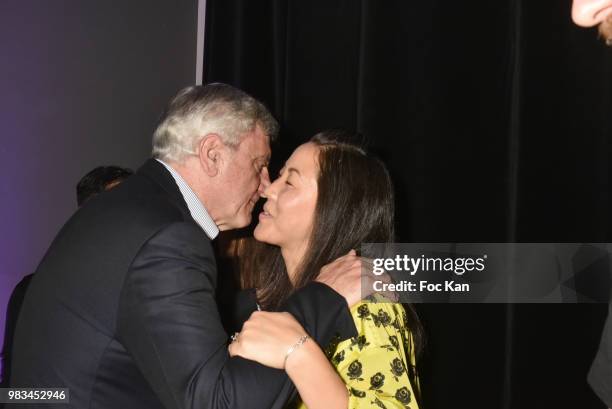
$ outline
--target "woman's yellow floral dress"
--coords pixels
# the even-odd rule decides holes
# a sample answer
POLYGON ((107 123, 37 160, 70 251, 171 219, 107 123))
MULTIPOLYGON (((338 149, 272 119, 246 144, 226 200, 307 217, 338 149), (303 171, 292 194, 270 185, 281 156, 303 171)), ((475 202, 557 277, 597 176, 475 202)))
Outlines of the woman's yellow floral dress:
MULTIPOLYGON (((414 365, 413 340, 407 325, 406 312, 401 304, 388 301, 377 295, 364 300, 351 308, 351 313, 356 325, 358 336, 328 347, 326 353, 345 383, 349 392, 349 409, 362 408, 419 409, 413 391, 420 385, 412 385, 407 374, 407 363, 414 365)), ((306 409, 304 404, 300 403, 297 408, 306 409)))

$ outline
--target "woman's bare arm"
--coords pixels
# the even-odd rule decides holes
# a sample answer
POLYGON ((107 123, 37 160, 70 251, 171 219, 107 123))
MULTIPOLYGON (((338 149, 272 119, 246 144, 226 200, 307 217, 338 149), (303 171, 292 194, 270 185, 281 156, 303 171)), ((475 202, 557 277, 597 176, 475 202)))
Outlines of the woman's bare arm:
POLYGON ((303 401, 309 409, 346 409, 348 405, 348 394, 346 386, 315 341, 309 339, 295 348, 288 356, 287 352, 307 333, 290 313, 260 312, 255 312, 245 324, 234 342, 230 343, 229 350, 230 355, 237 356, 256 361, 264 365, 285 370, 295 385, 303 401))
POLYGON ((337 373, 323 352, 314 341, 308 340, 288 356, 285 367, 287 373, 295 385, 303 401, 309 409, 344 409, 348 408, 348 391, 344 382, 337 373))

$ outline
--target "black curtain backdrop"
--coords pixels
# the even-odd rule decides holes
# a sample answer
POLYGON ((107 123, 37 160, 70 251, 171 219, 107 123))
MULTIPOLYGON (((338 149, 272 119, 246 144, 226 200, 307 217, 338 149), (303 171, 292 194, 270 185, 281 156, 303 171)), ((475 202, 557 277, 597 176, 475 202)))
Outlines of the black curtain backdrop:
MULTIPOLYGON (((323 0, 297 1, 263 0, 207 0, 205 82, 222 81, 240 87, 265 102, 282 124, 281 141, 273 150, 276 166, 297 146, 318 131, 329 128, 343 128, 359 132, 368 140, 369 147, 386 161, 396 183, 399 242, 611 242, 610 148, 612 51, 597 40, 595 30, 578 29, 570 21, 570 0, 427 1, 323 0)), ((607 307, 599 304, 565 305, 424 305, 417 306, 430 339, 422 363, 422 383, 426 409, 475 408, 604 408, 586 384, 586 374, 596 350, 607 307)))

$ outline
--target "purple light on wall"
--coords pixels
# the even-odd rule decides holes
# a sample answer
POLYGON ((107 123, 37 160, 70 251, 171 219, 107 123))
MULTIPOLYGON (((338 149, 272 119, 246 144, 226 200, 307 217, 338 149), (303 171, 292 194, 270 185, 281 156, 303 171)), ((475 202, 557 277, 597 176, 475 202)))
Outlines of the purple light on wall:
POLYGON ((13 289, 23 276, 33 272, 55 235, 76 208, 75 185, 82 175, 98 165, 116 165, 136 168, 149 156, 151 132, 166 102, 177 90, 195 81, 197 2, 177 2, 136 0, 128 2, 85 2, 78 0, 28 2, 5 0, 0 3, 0 111, 0 227, 0 340, 4 335, 6 304, 13 289))

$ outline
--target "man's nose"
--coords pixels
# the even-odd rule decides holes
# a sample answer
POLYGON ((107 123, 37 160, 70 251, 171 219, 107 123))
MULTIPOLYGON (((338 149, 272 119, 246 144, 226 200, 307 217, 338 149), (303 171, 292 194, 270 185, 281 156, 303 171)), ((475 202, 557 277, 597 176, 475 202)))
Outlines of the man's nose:
POLYGON ((612 0, 574 0, 572 6, 572 19, 578 26, 589 27, 597 25, 603 21, 612 11, 612 0))
POLYGON ((260 177, 260 182, 259 186, 258 193, 261 197, 266 197, 265 192, 270 185, 271 183, 269 176, 268 168, 264 167, 261 172, 260 177))

